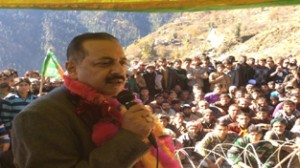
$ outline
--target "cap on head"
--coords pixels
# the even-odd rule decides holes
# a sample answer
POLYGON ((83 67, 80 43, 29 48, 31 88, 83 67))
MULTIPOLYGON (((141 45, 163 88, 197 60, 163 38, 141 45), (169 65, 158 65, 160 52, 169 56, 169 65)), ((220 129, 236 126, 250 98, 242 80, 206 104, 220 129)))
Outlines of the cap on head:
POLYGON ((285 125, 287 124, 285 120, 286 119, 280 118, 275 118, 271 120, 270 125, 273 127, 274 124, 278 122, 279 122, 285 125))
POLYGON ((256 80, 255 79, 251 79, 248 81, 248 85, 249 84, 255 85, 256 84, 256 80))
POLYGON ((182 107, 182 109, 189 108, 190 108, 192 107, 188 104, 183 104, 182 107))

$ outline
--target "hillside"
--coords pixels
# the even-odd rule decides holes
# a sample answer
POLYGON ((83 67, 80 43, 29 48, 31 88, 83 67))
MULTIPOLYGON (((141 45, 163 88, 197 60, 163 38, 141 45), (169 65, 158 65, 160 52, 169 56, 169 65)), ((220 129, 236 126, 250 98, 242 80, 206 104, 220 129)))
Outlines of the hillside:
POLYGON ((181 13, 147 13, 125 12, 90 11, 78 11, 24 10, 14 10, 0 9, 0 70, 8 68, 14 68, 18 70, 22 76, 26 70, 33 69, 40 70, 47 50, 51 47, 54 51, 54 53, 61 64, 65 62, 66 58, 65 55, 67 46, 69 42, 75 35, 86 32, 104 31, 112 34, 119 38, 123 46, 131 44, 134 40, 149 34, 162 25, 166 23, 171 19, 177 17, 181 13))
POLYGON ((85 32, 105 31, 114 35, 120 39, 122 45, 126 47, 126 52, 130 59, 153 60, 160 56, 165 56, 171 59, 189 57, 192 55, 210 51, 210 56, 219 57, 224 57, 230 54, 237 56, 241 54, 257 57, 299 55, 300 17, 300 6, 293 7, 283 6, 284 7, 261 8, 232 10, 176 13, 149 13, 127 12, 87 11, 60 11, 38 10, 14 10, 0 9, 0 70, 8 68, 15 68, 22 74, 29 69, 33 69, 40 70, 46 52, 48 48, 52 48, 60 63, 64 64, 67 44, 75 35, 85 32), (218 37, 223 37, 222 43, 218 46, 214 48, 207 40, 211 27, 215 27, 216 33, 218 37))
POLYGON ((290 55, 296 56, 300 55, 300 6, 286 6, 282 7, 257 8, 249 9, 244 9, 220 11, 212 11, 188 13, 183 13, 181 17, 174 19, 147 36, 136 41, 125 49, 127 54, 131 59, 139 59, 145 61, 154 60, 160 56, 166 57, 172 59, 189 57, 198 54, 207 53, 215 59, 220 59, 230 55, 238 56, 242 54, 257 58, 270 56, 277 57, 281 56, 286 57, 290 55), (208 41, 208 36, 212 27, 214 27, 216 32, 215 39, 223 39, 222 42, 214 47, 208 41))

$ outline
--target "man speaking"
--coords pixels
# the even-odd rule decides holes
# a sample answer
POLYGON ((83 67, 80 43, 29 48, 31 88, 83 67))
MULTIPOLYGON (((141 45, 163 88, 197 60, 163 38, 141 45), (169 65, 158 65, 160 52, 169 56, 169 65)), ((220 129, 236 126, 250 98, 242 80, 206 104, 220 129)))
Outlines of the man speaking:
POLYGON ((87 33, 75 37, 70 43, 67 50, 67 61, 65 65, 68 73, 64 77, 64 86, 61 87, 38 99, 23 110, 15 119, 13 124, 12 139, 12 145, 15 165, 19 168, 119 168, 132 167, 142 155, 149 150, 148 138, 154 126, 154 119, 150 110, 140 104, 135 104, 127 110, 121 110, 119 102, 114 97, 123 90, 126 78, 126 66, 128 61, 120 44, 116 38, 109 34, 105 33, 87 33))

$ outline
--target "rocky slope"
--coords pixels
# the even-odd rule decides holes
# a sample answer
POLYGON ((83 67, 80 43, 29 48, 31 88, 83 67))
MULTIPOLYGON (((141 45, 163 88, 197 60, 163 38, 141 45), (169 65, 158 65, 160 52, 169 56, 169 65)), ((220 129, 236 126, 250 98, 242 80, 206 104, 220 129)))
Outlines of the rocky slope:
POLYGON ((180 17, 175 19, 159 28, 158 30, 141 39, 137 40, 126 48, 127 55, 132 59, 137 59, 145 61, 154 60, 158 57, 162 56, 171 59, 190 57, 196 54, 208 53, 212 57, 216 59, 221 59, 229 55, 233 55, 237 57, 242 54, 254 58, 271 56, 276 57, 299 56, 300 52, 300 6, 285 6, 281 7, 258 8, 218 11, 195 12, 185 13, 180 17), (208 37, 213 27, 215 32, 211 41, 218 41, 214 43, 209 42, 208 37))

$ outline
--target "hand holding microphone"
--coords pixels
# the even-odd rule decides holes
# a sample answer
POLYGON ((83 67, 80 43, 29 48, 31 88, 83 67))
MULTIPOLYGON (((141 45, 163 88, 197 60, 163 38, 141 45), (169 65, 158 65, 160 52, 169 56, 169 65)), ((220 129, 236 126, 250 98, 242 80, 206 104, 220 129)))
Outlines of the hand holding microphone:
POLYGON ((154 117, 150 109, 147 109, 143 104, 139 104, 135 102, 135 98, 133 94, 131 92, 127 91, 123 91, 118 94, 117 98, 119 102, 127 108, 127 110, 124 114, 123 117, 122 128, 132 132, 137 135, 137 137, 141 139, 142 140, 146 139, 148 137, 150 143, 155 147, 157 147, 157 142, 156 144, 155 138, 151 132, 154 127, 154 117))

